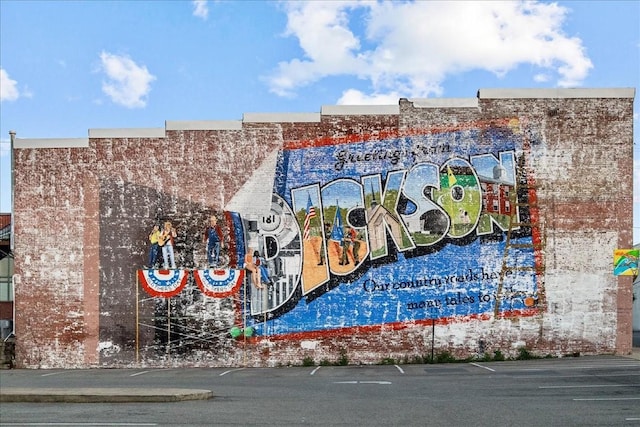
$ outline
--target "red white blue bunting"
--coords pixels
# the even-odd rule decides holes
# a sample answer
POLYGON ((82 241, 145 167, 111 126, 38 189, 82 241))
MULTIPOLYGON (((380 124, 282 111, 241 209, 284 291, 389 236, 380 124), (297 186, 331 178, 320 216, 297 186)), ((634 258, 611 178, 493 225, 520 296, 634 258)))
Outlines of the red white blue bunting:
POLYGON ((207 269, 203 270, 193 270, 196 283, 201 290, 203 294, 211 297, 220 298, 226 297, 235 293, 240 289, 244 276, 244 270, 232 269, 207 269))
POLYGON ((159 270, 138 270, 138 276, 139 280, 146 292, 155 297, 161 297, 168 298, 179 294, 186 285, 188 280, 188 270, 167 270, 161 269, 159 270))

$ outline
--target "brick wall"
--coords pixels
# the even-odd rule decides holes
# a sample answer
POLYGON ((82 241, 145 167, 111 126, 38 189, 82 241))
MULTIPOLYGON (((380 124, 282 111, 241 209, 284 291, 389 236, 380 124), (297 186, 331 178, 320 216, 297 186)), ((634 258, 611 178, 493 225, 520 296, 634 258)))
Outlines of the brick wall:
POLYGON ((376 363, 386 358, 408 360, 430 353, 433 329, 437 352, 446 351, 460 357, 498 350, 513 355, 522 347, 541 355, 631 353, 631 278, 612 276, 612 250, 631 247, 632 213, 632 90, 589 89, 557 91, 480 91, 477 100, 400 100, 397 107, 333 107, 318 115, 247 116, 241 123, 168 123, 165 130, 92 130, 87 140, 16 140, 15 158, 16 364, 23 367, 156 366, 262 366, 348 358, 349 362, 376 363), (146 270, 149 230, 167 219, 178 229, 175 245, 177 264, 187 283, 179 293, 166 299, 149 293, 140 281, 140 270, 162 290, 171 272, 146 270), (490 216, 481 204, 481 184, 498 181, 511 191, 510 205, 520 207, 518 217, 537 224, 509 231, 508 216, 490 216), (342 221, 357 228, 361 254, 360 264, 339 265, 339 249, 324 232, 322 222, 335 223, 337 210, 342 221), (201 235, 211 214, 220 218, 225 237, 224 270, 209 270, 201 235), (249 249, 261 249, 274 283, 262 291, 254 287, 242 261, 249 249), (310 238, 302 238, 308 198, 317 212, 309 221, 310 238), (528 272, 506 276, 505 261, 529 268, 528 272), (241 270, 246 277, 229 292, 218 291, 234 284, 226 278, 241 270), (383 226, 373 225, 376 205, 383 205, 383 226), (488 176, 498 163, 506 174, 501 180, 488 176), (508 250, 508 237, 530 246, 508 250), (203 288, 202 276, 211 279, 211 288, 203 288), (457 212, 470 214, 472 221, 464 220, 457 212), (382 241, 373 239, 384 229, 382 241))

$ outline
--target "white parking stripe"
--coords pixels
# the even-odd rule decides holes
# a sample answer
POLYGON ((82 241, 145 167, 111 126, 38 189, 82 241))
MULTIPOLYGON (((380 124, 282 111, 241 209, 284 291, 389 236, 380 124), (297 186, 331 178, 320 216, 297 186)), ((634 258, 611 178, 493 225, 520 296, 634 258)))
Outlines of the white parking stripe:
POLYGON ((130 377, 134 377, 140 375, 142 375, 151 371, 140 371, 142 372, 138 372, 130 375, 130 377))
POLYGON ((491 368, 481 365, 477 363, 470 363, 471 365, 488 370, 492 372, 495 372, 495 370, 491 368))
POLYGON ((242 370, 246 369, 244 368, 236 368, 238 369, 233 369, 222 372, 219 376, 223 376, 229 373, 242 370))
POLYGON ((316 367, 310 374, 310 375, 314 375, 320 368, 320 366, 316 367))
POLYGON ((398 365, 394 365, 400 372, 400 373, 404 374, 405 373, 403 369, 399 366, 398 365))
POLYGON ((54 372, 40 375, 44 377, 49 376, 58 375, 64 373, 64 371, 60 371, 58 372, 54 372))

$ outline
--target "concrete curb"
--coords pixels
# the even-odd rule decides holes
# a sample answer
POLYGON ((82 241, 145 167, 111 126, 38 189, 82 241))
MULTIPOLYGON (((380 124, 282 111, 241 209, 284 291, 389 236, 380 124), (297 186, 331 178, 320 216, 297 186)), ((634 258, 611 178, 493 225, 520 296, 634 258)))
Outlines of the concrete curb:
POLYGON ((0 393, 0 402, 56 402, 79 403, 106 403, 129 402, 172 402, 192 400, 206 400, 213 397, 212 391, 195 389, 161 389, 153 390, 140 388, 16 388, 1 388, 0 393))

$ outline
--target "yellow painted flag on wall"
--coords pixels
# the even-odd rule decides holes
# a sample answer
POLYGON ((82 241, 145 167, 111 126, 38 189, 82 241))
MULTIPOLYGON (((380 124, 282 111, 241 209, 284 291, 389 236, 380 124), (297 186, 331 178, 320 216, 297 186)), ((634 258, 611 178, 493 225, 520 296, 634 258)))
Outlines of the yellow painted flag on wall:
POLYGON ((448 184, 449 187, 451 187, 457 183, 457 180, 450 167, 447 165, 448 184))

